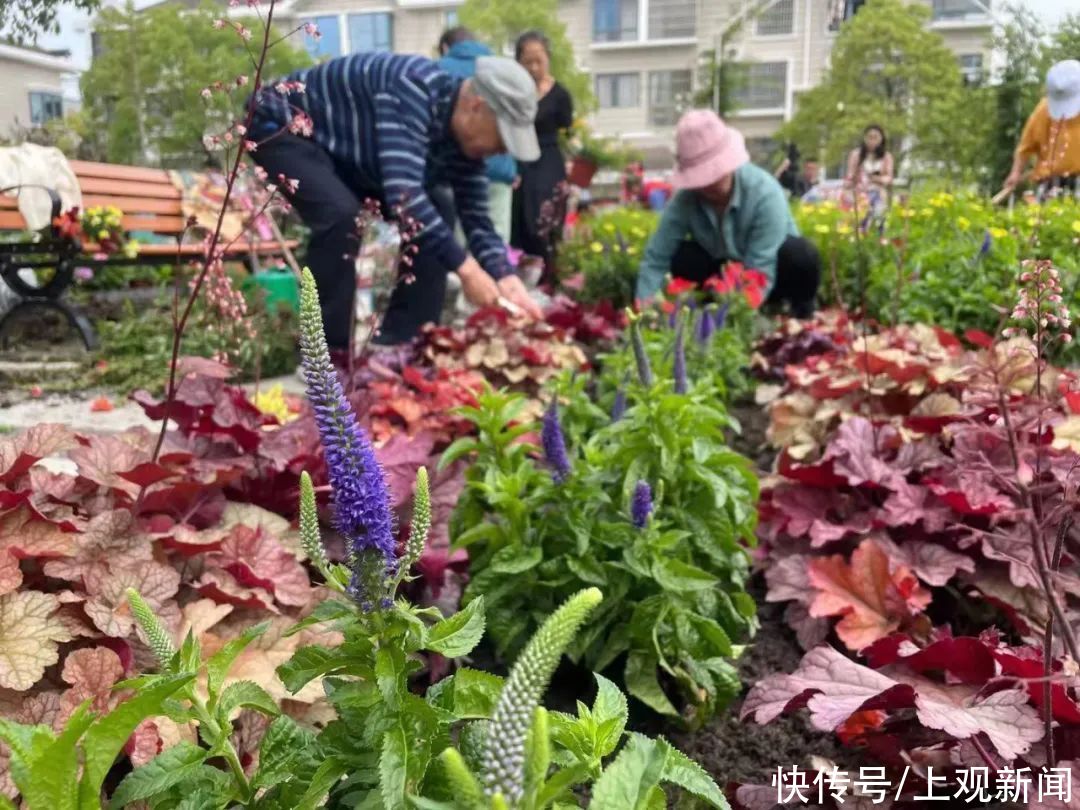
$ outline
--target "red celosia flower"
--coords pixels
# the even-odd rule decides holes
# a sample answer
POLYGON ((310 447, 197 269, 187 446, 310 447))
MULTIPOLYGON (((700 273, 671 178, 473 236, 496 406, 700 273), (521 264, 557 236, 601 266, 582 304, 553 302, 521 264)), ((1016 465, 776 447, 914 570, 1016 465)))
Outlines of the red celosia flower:
POLYGON ((674 298, 683 294, 697 289, 697 283, 683 278, 673 278, 666 287, 666 294, 674 298))

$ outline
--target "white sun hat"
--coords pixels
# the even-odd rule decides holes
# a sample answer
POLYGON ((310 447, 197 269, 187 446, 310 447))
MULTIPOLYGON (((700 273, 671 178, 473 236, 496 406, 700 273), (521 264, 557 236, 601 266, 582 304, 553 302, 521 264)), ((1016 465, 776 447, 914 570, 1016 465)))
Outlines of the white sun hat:
POLYGON ((1080 114, 1080 61, 1073 59, 1059 61, 1051 67, 1047 74, 1047 93, 1049 110, 1051 118, 1055 120, 1065 120, 1070 119, 1080 114))

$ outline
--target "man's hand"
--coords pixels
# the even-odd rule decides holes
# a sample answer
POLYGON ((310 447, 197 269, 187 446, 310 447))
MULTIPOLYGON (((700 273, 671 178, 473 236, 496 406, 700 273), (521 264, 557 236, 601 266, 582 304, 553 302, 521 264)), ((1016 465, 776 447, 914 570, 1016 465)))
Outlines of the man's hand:
POLYGON ((483 308, 496 306, 501 293, 499 287, 489 274, 485 272, 475 259, 469 256, 456 271, 461 281, 463 292, 467 301, 475 306, 483 308))
POLYGON ((531 319, 540 320, 543 316, 543 312, 537 303, 530 295, 521 279, 515 275, 508 275, 497 282, 498 289, 504 297, 522 309, 531 319))

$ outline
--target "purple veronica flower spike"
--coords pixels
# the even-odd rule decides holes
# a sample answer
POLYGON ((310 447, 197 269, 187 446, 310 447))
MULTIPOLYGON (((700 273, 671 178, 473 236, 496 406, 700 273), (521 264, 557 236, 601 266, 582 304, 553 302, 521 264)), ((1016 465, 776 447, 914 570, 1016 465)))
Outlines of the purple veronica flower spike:
POLYGON ((639 480, 636 484, 631 503, 631 516, 634 527, 640 529, 645 527, 653 510, 652 493, 649 483, 644 480, 639 480))
POLYGON ((625 378, 622 384, 616 393, 611 412, 611 422, 618 422, 625 414, 628 405, 626 387, 626 381, 625 378))
POLYGON ((697 322, 695 333, 695 339, 699 346, 706 346, 711 340, 715 327, 713 310, 710 308, 703 310, 697 322))
POLYGON ((396 568, 396 546, 388 487, 372 446, 344 393, 341 383, 329 357, 314 278, 306 268, 302 276, 300 311, 300 342, 303 372, 324 451, 326 464, 332 489, 335 526, 349 543, 353 569, 352 596, 363 604, 375 600, 385 602, 385 595, 374 591, 396 568))
POLYGON ((687 374, 684 330, 685 318, 680 317, 676 328, 673 365, 674 391, 678 394, 687 394, 689 387, 687 374))
POLYGON ((642 334, 639 322, 635 320, 631 325, 631 342, 639 379, 642 385, 650 389, 654 382, 654 377, 642 334))
POLYGON ((545 459, 551 468, 552 476, 556 483, 561 483, 567 479, 571 472, 571 466, 567 453, 564 435, 559 418, 557 400, 553 397, 551 403, 542 418, 541 440, 545 459))
POLYGON ((722 329, 725 324, 730 305, 729 301, 724 301, 714 314, 714 328, 718 330, 722 329))
POLYGON ((986 256, 990 251, 992 244, 992 236, 989 230, 986 230, 983 241, 982 241, 978 255, 979 258, 986 256))

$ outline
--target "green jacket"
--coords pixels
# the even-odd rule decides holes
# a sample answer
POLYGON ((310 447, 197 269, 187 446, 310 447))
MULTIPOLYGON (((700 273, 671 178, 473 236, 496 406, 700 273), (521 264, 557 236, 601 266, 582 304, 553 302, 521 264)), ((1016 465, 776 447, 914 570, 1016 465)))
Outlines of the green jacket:
POLYGON ((665 207, 657 229, 650 239, 640 264, 636 287, 636 298, 644 300, 659 292, 671 268, 671 261, 680 242, 688 238, 698 243, 720 262, 726 260, 740 261, 746 268, 761 271, 768 279, 766 297, 774 286, 777 251, 787 237, 798 234, 786 197, 780 185, 771 174, 749 162, 736 170, 732 198, 720 221, 715 208, 690 190, 679 191, 665 207))

